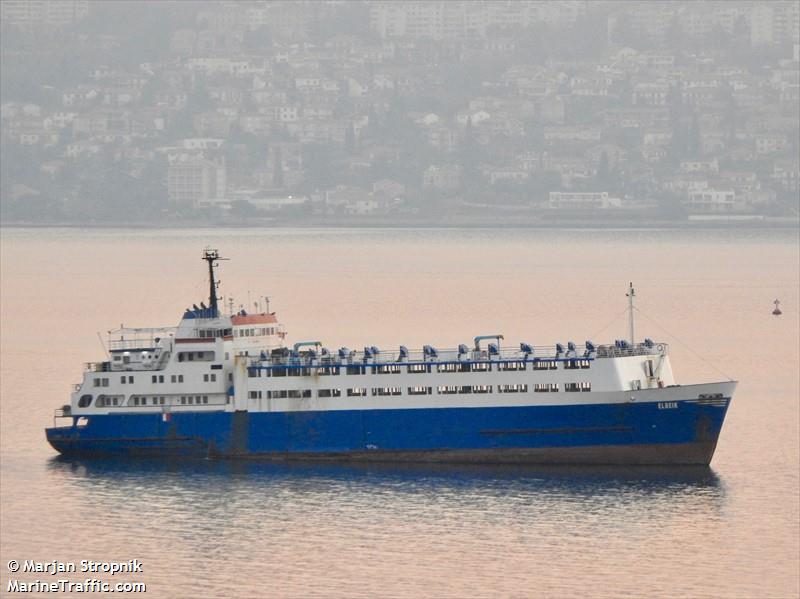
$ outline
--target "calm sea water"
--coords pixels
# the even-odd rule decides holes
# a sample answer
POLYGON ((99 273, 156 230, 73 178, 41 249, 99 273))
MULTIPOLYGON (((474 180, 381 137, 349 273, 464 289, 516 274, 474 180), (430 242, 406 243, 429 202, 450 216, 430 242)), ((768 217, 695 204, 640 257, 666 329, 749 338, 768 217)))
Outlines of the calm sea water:
MULTIPOLYGON (((142 560, 145 573, 114 576, 113 581, 145 582, 148 597, 797 597, 800 592, 800 383, 798 376, 800 257, 797 231, 578 231, 216 230, 176 231, 3 229, 2 234, 0 448, 0 595, 7 593, 9 560, 111 561, 142 560), (42 432, 81 374, 82 362, 103 358, 96 332, 118 327, 175 325, 184 307, 207 298, 202 248, 209 244, 232 260, 221 264, 222 294, 246 306, 266 295, 289 331, 289 340, 320 339, 329 347, 455 345, 480 334, 503 333, 508 342, 607 341, 626 335, 625 292, 629 280, 636 284, 640 311, 636 334, 669 342, 678 382, 711 381, 730 376, 740 380, 711 469, 484 468, 134 462, 57 460, 42 432), (773 299, 782 300, 783 317, 771 317, 773 299)), ((47 575, 18 574, 18 580, 57 580, 47 575)), ((87 574, 66 575, 77 582, 87 574)))

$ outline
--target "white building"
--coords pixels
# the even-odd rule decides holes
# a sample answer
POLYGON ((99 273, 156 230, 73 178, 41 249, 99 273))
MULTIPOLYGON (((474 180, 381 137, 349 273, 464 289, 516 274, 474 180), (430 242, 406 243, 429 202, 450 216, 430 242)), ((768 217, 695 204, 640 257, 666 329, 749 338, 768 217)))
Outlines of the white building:
POLYGON ((225 197, 226 189, 226 169, 224 160, 213 161, 197 156, 183 154, 170 158, 168 166, 167 181, 168 196, 171 202, 190 203, 196 207, 225 197))
POLYGON ((755 47, 786 42, 798 43, 800 35, 800 3, 793 1, 775 1, 756 4, 753 8, 751 14, 751 46, 755 47))
POLYGON ((717 189, 710 188, 706 189, 689 191, 686 204, 690 211, 696 213, 727 213, 734 212, 736 199, 735 192, 731 189, 717 189))
POLYGON ((549 208, 553 209, 570 210, 590 210, 620 208, 622 203, 620 198, 610 197, 608 192, 549 192, 549 208))
POLYGON ((0 21, 26 29, 42 27, 62 27, 76 23, 88 15, 89 9, 89 0, 3 0, 0 4, 0 21))

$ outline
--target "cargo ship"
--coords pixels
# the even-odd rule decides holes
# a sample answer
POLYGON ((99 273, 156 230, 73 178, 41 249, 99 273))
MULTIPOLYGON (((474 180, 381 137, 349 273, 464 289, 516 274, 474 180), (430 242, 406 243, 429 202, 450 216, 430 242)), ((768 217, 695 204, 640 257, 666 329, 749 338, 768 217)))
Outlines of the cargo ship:
POLYGON ((106 361, 86 363, 81 382, 74 385, 69 404, 56 410, 53 426, 45 429, 47 440, 59 453, 70 456, 139 456, 169 458, 376 461, 537 464, 706 465, 710 464, 737 381, 679 385, 674 380, 667 344, 634 337, 634 288, 628 287, 630 337, 605 344, 566 342, 543 346, 521 341, 509 348, 502 334, 476 335, 469 344, 447 349, 425 344, 421 349, 374 347, 328 349, 320 340, 303 340, 288 345, 286 330, 268 306, 251 311, 221 307, 215 273, 221 259, 217 249, 202 252, 208 268, 209 301, 186 309, 176 328, 122 328, 109 332, 106 361))

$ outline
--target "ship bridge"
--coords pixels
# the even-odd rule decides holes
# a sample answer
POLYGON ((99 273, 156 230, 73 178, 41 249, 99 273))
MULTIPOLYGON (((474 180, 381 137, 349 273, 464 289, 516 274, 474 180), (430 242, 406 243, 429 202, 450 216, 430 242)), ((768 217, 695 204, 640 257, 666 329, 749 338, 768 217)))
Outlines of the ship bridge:
POLYGON ((122 327, 108 332, 108 361, 88 363, 87 370, 96 372, 105 371, 155 370, 162 368, 169 359, 176 330, 175 327, 128 328, 122 327))

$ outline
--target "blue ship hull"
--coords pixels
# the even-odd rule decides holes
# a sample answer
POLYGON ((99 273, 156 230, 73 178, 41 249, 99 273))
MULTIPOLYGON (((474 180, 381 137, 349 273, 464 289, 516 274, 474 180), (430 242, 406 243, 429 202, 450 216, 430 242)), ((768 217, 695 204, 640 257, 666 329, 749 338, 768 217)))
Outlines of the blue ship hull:
POLYGON ((710 464, 730 398, 713 405, 678 400, 677 407, 666 409, 656 402, 594 405, 368 410, 273 412, 173 412, 166 421, 161 413, 93 415, 83 424, 46 429, 47 439, 53 447, 64 455, 313 459, 428 462, 622 464, 710 464))

